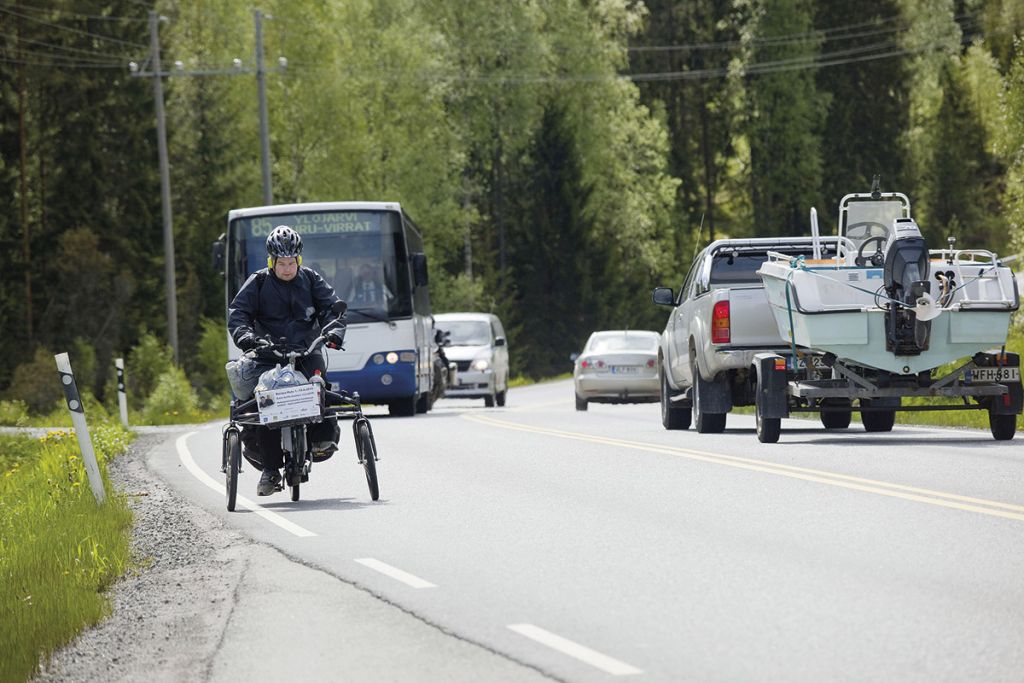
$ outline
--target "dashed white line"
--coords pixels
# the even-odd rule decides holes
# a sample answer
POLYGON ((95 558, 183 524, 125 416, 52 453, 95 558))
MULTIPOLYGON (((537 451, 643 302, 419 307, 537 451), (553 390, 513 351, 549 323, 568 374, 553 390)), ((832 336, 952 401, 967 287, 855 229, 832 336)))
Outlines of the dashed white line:
POLYGON ((361 558, 354 561, 367 567, 408 585, 414 588, 432 588, 437 587, 436 585, 409 573, 380 561, 373 558, 361 558))
MULTIPOLYGON (((253 512, 279 527, 299 537, 314 537, 316 534, 253 502, 238 494, 235 504, 253 512)), ((181 461, 188 471, 200 481, 217 492, 224 494, 225 485, 223 481, 218 481, 212 478, 196 464, 186 444, 186 440, 197 432, 189 432, 179 437, 176 441, 176 447, 181 461)))
POLYGON ((531 624, 512 624, 507 627, 513 631, 544 645, 612 675, 619 676, 640 674, 644 671, 631 665, 601 653, 531 624))

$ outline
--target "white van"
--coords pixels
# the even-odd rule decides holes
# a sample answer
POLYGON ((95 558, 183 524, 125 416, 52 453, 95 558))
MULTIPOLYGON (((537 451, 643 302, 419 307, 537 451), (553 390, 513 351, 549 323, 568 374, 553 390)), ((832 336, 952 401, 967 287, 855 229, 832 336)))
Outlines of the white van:
POLYGON ((455 384, 448 387, 445 393, 445 397, 483 398, 486 407, 504 406, 506 402, 509 368, 507 340, 501 321, 491 313, 466 313, 435 314, 435 328, 446 332, 445 354, 450 362, 456 363, 458 370, 455 384))

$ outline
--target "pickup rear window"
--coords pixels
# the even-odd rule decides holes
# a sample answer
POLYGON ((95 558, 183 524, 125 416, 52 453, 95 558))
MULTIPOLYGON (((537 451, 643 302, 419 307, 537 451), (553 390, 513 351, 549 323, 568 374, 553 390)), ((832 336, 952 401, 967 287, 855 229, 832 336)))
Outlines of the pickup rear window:
POLYGON ((761 282, 760 277, 756 272, 767 259, 767 255, 763 253, 753 254, 733 254, 728 252, 714 255, 710 276, 711 285, 724 284, 751 283, 756 284, 761 282))
MULTIPOLYGON (((749 284, 760 284, 761 280, 757 272, 761 265, 768 259, 765 252, 742 253, 723 251, 713 256, 710 278, 711 285, 751 283, 749 284)), ((802 253, 806 256, 810 256, 810 250, 787 249, 777 249, 783 253, 798 255, 802 253)))

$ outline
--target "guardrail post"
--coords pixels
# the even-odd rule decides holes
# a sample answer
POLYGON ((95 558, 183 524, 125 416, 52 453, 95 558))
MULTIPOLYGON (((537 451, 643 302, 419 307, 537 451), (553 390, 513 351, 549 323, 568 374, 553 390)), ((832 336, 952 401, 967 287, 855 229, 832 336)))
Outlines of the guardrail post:
POLYGON ((128 411, 126 393, 126 388, 124 372, 124 362, 122 358, 116 358, 115 362, 117 378, 118 402, 121 421, 125 428, 129 428, 128 415, 128 411))
POLYGON ((84 409, 67 353, 55 354, 55 358, 60 380, 72 421, 93 494, 98 504, 105 503, 105 490, 85 418, 84 409))

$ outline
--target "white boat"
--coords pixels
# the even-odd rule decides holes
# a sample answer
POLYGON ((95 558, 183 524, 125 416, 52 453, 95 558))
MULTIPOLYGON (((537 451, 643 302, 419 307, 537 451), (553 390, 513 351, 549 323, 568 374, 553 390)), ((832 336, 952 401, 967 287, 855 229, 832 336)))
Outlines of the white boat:
POLYGON ((796 346, 816 352, 829 353, 845 363, 905 375, 918 374, 981 351, 1004 346, 1012 313, 1019 308, 1019 293, 1013 273, 992 251, 955 248, 952 238, 947 249, 929 250, 910 212, 910 200, 902 193, 881 193, 876 189, 871 192, 846 195, 839 205, 838 242, 832 242, 834 253, 819 253, 816 217, 812 209, 812 230, 817 244, 812 259, 773 253, 759 270, 780 334, 796 346))

